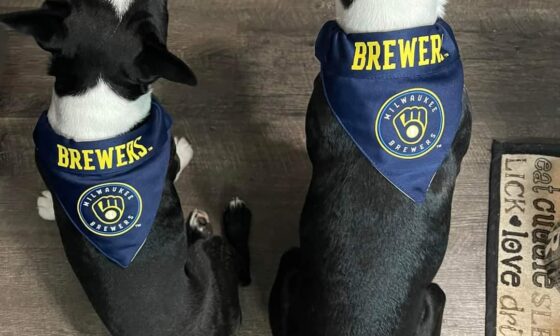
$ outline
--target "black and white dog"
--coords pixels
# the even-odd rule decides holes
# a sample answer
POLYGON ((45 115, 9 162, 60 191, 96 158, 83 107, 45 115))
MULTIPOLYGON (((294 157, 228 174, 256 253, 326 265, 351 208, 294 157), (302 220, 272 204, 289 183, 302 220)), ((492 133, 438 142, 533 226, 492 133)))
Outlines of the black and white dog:
MULTIPOLYGON (((205 214, 196 210, 185 224, 174 182, 192 158, 193 152, 187 140, 167 137, 168 159, 160 173, 163 184, 159 206, 155 205, 154 220, 146 240, 128 268, 120 267, 101 254, 72 223, 58 198, 46 190, 38 200, 39 215, 44 219, 57 221, 66 254, 73 269, 98 314, 112 335, 148 336, 161 335, 232 335, 240 322, 241 314, 237 286, 249 284, 248 238, 251 214, 242 201, 231 201, 224 215, 224 230, 227 240, 211 234, 205 214)), ((150 117, 153 106, 151 84, 160 78, 191 85, 196 85, 196 78, 189 67, 166 48, 168 19, 167 0, 46 0, 40 9, 0 15, 0 22, 35 38, 40 47, 53 54, 49 72, 56 80, 51 105, 46 116, 53 133, 76 144, 85 143, 93 144, 141 129, 150 117)), ((98 207, 111 220, 124 212, 123 197, 109 196, 98 207)), ((126 153, 133 158, 141 160, 133 146, 126 147, 126 153)), ((82 164, 86 168, 93 162, 89 156, 82 164)))
MULTIPOLYGON (((270 299, 269 308, 271 326, 274 336, 337 336, 440 335, 445 299, 444 293, 433 280, 442 262, 447 248, 452 200, 456 178, 470 141, 471 119, 468 97, 461 84, 455 100, 457 119, 456 131, 449 141, 449 149, 439 165, 423 202, 416 203, 388 181, 382 173, 374 167, 346 131, 332 107, 334 102, 326 97, 324 74, 317 78, 307 113, 306 128, 308 153, 313 165, 313 174, 300 224, 300 247, 283 254, 270 299)), ((353 45, 344 48, 344 40, 359 40, 358 34, 382 32, 374 36, 383 37, 385 33, 404 30, 404 36, 415 36, 411 28, 426 26, 428 31, 444 13, 445 0, 336 0, 338 28, 331 24, 329 29, 340 29, 327 50, 341 48, 341 58, 353 52, 353 45)), ((363 45, 363 55, 370 54, 370 58, 356 57, 352 70, 376 66, 380 71, 400 68, 403 57, 396 64, 386 60, 399 52, 398 46, 419 46, 422 40, 415 37, 410 44, 390 42, 385 45, 385 64, 374 41, 363 45)), ((406 137, 416 137, 424 125, 421 120, 417 125, 406 128, 406 137)), ((407 103, 405 98, 388 106, 387 117, 407 103)), ((363 127, 373 133, 373 123, 350 123, 344 126, 363 127)), ((425 61, 426 65, 442 62, 448 55, 436 55, 434 59, 425 61)), ((379 80, 379 86, 371 90, 372 99, 384 89, 383 80, 379 80)), ((401 122, 410 122, 403 115, 402 119, 394 117, 395 127, 401 122)), ((348 97, 342 97, 347 105, 360 104, 348 97)), ((426 148, 419 146, 421 151, 435 144, 426 140, 426 148)), ((398 79, 397 85, 407 86, 406 80, 398 79)), ((432 45, 432 50, 438 50, 440 45, 432 45)), ((345 81, 353 74, 348 70, 345 81)), ((411 64, 418 61, 411 56, 411 64)), ((420 58, 426 52, 420 49, 420 58)))

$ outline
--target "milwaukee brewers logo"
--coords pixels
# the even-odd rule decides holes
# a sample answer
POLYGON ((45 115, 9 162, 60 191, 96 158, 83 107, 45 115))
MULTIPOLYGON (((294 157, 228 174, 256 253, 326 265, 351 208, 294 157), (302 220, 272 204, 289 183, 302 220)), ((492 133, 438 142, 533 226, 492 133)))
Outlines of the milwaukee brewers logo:
POLYGON ((142 211, 142 199, 138 192, 131 186, 123 183, 106 183, 91 188, 85 191, 81 196, 78 202, 77 207, 78 213, 82 222, 87 229, 97 235, 108 237, 112 237, 121 235, 133 229, 137 223, 142 211))
POLYGON ((376 119, 375 130, 376 138, 383 149, 393 156, 403 159, 415 159, 426 155, 438 145, 443 133, 445 125, 445 113, 440 100, 434 93, 425 89, 417 88, 404 91, 390 98, 381 108, 376 119))

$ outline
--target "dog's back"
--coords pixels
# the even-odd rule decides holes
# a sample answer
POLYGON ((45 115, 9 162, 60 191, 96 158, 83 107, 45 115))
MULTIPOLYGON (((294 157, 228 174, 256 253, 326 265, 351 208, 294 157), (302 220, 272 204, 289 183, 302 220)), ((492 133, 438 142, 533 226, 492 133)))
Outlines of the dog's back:
POLYGON ((425 306, 426 292, 442 262, 446 249, 450 223, 451 203, 455 181, 462 159, 468 147, 470 135, 470 114, 465 96, 462 124, 451 153, 435 177, 424 204, 420 207, 391 185, 369 162, 358 149, 335 118, 324 96, 321 80, 317 78, 307 117, 307 130, 308 148, 314 171, 302 217, 300 230, 301 252, 301 302, 296 304, 304 321, 312 322, 302 324, 306 335, 401 335, 396 328, 401 326, 407 330, 417 325, 425 306))
POLYGON ((318 77, 307 115, 307 130, 308 148, 314 168, 311 183, 302 215, 300 230, 300 248, 287 253, 283 258, 271 300, 271 323, 276 335, 350 335, 354 336, 391 335, 408 335, 407 331, 425 329, 432 331, 441 321, 434 315, 441 314, 445 297, 439 288, 431 283, 444 258, 450 225, 451 204, 455 180, 470 139, 471 119, 466 92, 463 99, 463 113, 460 130, 455 139, 452 151, 434 179, 423 206, 418 206, 389 183, 369 162, 357 148, 333 115, 324 97, 321 81, 318 77), (434 325, 421 324, 421 318, 434 325), (432 320, 422 314, 434 314, 432 320))
MULTIPOLYGON (((445 296, 439 287, 432 282, 444 258, 449 232, 452 197, 456 178, 470 141, 471 121, 467 93, 463 92, 460 125, 448 155, 433 180, 424 202, 418 205, 394 186, 370 163, 335 116, 326 98, 322 80, 320 75, 316 80, 306 119, 307 147, 313 167, 313 174, 300 224, 300 247, 284 255, 271 297, 270 307, 271 323, 274 335, 384 336, 393 335, 439 335, 445 296)), ((340 25, 353 32, 361 27, 360 22, 349 20, 340 25)), ((369 1, 388 7, 392 4, 387 1, 369 1)), ((353 1, 342 1, 339 6, 350 6, 353 1)), ((359 17, 364 11, 363 6, 356 9, 359 17)), ((356 0, 363 5, 366 1, 356 0)))
POLYGON ((234 251, 218 237, 198 240, 188 244, 188 235, 180 203, 173 182, 176 168, 172 164, 165 185, 160 206, 149 237, 134 261, 126 270, 110 262, 91 245, 74 227, 59 204, 55 201, 56 218, 67 258, 94 308, 112 335, 132 336, 177 335, 199 336, 214 335, 231 335, 239 325, 241 315, 238 298, 238 276, 231 265, 236 264, 234 251))

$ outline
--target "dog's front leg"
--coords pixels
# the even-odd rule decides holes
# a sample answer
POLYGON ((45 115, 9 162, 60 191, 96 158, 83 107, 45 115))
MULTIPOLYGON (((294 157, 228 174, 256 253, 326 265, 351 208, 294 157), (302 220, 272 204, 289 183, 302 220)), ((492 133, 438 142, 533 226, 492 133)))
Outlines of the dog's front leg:
POLYGON ((42 219, 49 221, 54 221, 55 217, 54 206, 51 192, 45 189, 37 199, 37 207, 39 215, 42 219))
POLYGON ((179 159, 179 170, 176 176, 174 181, 177 182, 182 172, 191 161, 194 153, 192 148, 188 141, 184 137, 178 138, 180 137, 174 137, 175 146, 177 155, 179 159))

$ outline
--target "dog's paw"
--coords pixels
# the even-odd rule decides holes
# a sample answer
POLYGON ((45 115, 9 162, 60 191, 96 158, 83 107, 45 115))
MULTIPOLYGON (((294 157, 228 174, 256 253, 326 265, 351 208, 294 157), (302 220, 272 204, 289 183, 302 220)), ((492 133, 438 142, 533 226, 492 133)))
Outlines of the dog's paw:
POLYGON ((190 229, 200 237, 207 238, 213 235, 213 232, 208 214, 204 211, 196 209, 191 212, 188 220, 188 224, 190 229))
POLYGON ((179 138, 174 136, 174 140, 176 148, 176 152, 180 162, 180 169, 176 176, 175 183, 179 178, 182 172, 191 161, 194 153, 192 148, 188 141, 183 137, 179 138))
POLYGON ((55 217, 54 206, 51 192, 46 190, 42 192, 41 196, 38 197, 37 202, 37 207, 39 215, 42 219, 49 221, 54 221, 55 217))
POLYGON ((238 255, 239 279, 241 286, 248 286, 251 282, 250 259, 249 242, 249 238, 251 226, 252 214, 250 210, 244 202, 238 198, 234 198, 228 205, 225 210, 223 220, 223 228, 226 238, 236 251, 238 255))
POLYGON ((251 219, 252 215, 251 212, 244 201, 236 197, 230 201, 224 212, 224 231, 226 234, 227 238, 236 242, 239 241, 244 242, 248 240, 251 224, 251 219))

